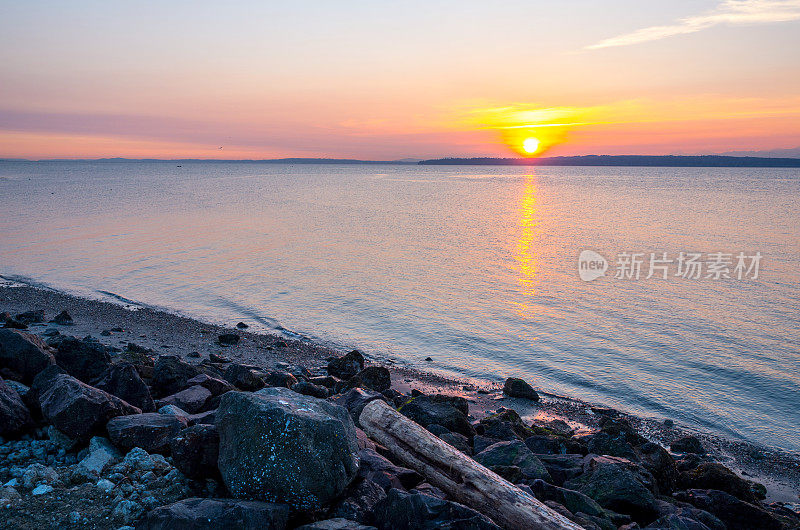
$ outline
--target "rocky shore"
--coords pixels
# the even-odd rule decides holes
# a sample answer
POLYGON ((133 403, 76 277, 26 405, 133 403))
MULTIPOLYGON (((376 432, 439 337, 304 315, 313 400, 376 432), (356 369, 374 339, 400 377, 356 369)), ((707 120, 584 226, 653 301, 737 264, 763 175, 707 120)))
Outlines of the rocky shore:
POLYGON ((544 393, 522 380, 510 378, 502 386, 450 380, 377 362, 356 350, 347 353, 288 337, 250 333, 246 322, 221 327, 161 311, 83 299, 50 290, 21 286, 0 286, 0 516, 0 528, 196 529, 201 528, 405 529, 426 528, 477 529, 516 528, 503 513, 533 505, 545 528, 630 529, 800 529, 800 456, 685 430, 667 421, 633 417, 622 412, 544 393))

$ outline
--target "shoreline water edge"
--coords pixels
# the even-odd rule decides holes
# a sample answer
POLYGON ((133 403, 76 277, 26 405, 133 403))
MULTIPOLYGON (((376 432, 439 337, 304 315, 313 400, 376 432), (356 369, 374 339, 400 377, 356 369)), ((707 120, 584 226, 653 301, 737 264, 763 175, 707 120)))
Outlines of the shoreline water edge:
POLYGON ((251 331, 247 321, 220 326, 120 299, 113 303, 6 280, 0 291, 0 420, 0 528, 202 528, 436 528, 512 528, 465 500, 394 451, 360 429, 359 416, 370 401, 382 400, 472 461, 481 464, 545 506, 554 529, 568 521, 585 528, 800 528, 800 454, 772 448, 780 443, 766 439, 759 445, 694 430, 665 419, 641 417, 537 389, 535 381, 507 380, 505 384, 448 378, 418 368, 393 365, 357 352, 345 352, 308 340, 251 331), (280 432, 268 427, 279 422, 287 427, 280 432))

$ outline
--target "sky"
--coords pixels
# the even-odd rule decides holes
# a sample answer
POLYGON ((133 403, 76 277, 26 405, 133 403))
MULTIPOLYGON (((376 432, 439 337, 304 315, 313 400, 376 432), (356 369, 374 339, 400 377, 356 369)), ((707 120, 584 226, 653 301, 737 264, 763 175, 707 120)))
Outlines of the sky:
POLYGON ((385 160, 455 156, 525 156, 595 154, 693 154, 772 151, 800 148, 800 0, 696 0, 434 1, 400 2, 301 0, 291 2, 175 0, 166 1, 0 1, 0 158, 234 158, 322 157, 385 160), (529 154, 522 146, 538 146, 529 154))

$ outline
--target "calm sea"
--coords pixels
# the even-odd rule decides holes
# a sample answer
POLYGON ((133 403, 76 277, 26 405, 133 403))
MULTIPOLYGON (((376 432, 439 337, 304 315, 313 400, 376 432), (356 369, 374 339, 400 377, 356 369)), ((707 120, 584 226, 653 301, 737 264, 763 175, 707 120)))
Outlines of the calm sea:
POLYGON ((281 326, 306 336, 448 374, 498 381, 510 375, 524 377, 539 388, 792 450, 800 450, 800 173, 794 169, 620 168, 542 168, 388 165, 287 165, 244 163, 21 163, 3 162, 0 171, 0 274, 20 275, 59 288, 96 297, 101 291, 228 325, 244 319, 261 330, 281 326), (578 256, 588 248, 608 260, 607 274, 587 283, 578 274, 578 256), (677 276, 680 252, 702 267, 700 278, 677 276), (652 252, 660 259, 664 253, 649 279, 652 252), (761 254, 756 277, 753 263, 756 252, 761 254), (735 268, 741 251, 746 269, 735 268))

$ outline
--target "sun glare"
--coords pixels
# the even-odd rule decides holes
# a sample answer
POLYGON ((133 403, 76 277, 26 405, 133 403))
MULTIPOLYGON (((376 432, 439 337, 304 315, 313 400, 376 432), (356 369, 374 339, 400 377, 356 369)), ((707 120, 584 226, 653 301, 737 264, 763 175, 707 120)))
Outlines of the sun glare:
POLYGON ((529 137, 524 140, 523 145, 523 149, 526 153, 531 154, 535 153, 538 149, 540 144, 539 140, 537 138, 529 137))

